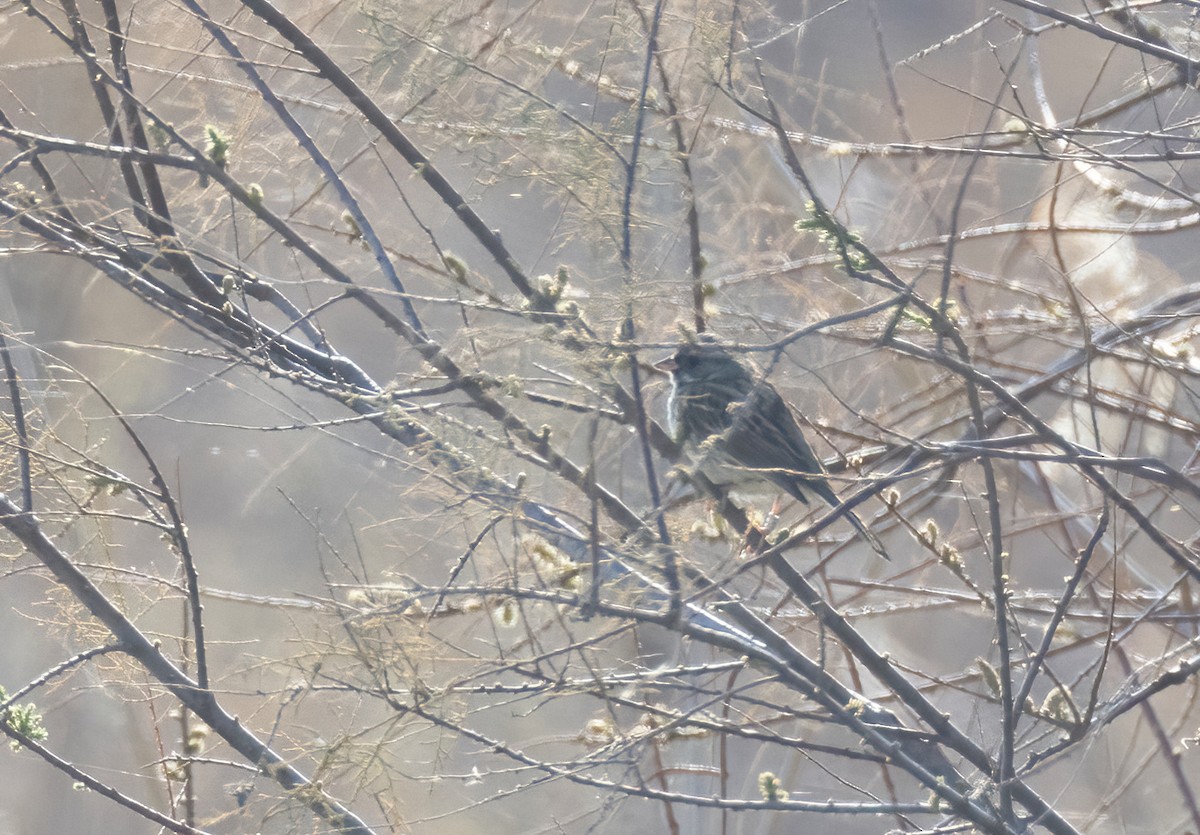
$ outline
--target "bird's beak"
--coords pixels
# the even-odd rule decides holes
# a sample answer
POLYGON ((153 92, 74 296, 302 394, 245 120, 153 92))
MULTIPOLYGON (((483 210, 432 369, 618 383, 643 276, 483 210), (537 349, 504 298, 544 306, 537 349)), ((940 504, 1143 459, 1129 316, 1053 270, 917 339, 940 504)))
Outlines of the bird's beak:
POLYGON ((653 367, 668 374, 675 372, 679 368, 674 356, 673 354, 666 357, 653 364, 653 367))

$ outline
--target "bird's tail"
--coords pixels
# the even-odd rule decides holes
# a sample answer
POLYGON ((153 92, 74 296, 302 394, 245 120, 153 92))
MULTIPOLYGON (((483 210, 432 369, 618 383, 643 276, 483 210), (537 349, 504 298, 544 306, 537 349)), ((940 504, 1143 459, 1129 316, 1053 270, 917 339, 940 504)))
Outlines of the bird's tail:
MULTIPOLYGON (((863 537, 875 552, 884 559, 890 561, 890 557, 887 553, 881 541, 872 533, 858 516, 851 509, 847 509, 843 515, 863 537)), ((842 502, 825 481, 814 481, 807 485, 831 506, 838 509, 842 506, 842 502)))
POLYGON ((875 552, 883 559, 890 561, 890 557, 886 551, 881 541, 871 532, 857 515, 852 510, 848 510, 845 515, 848 520, 864 538, 875 552))

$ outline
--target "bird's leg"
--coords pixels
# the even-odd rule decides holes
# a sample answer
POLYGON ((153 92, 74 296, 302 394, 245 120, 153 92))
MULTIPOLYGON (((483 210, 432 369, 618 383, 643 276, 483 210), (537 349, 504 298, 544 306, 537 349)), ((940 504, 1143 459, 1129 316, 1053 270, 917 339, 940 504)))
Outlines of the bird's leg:
POLYGON ((783 494, 777 494, 768 517, 769 521, 772 526, 778 521, 779 515, 782 509, 784 499, 783 494))
POLYGON ((747 528, 743 533, 743 545, 738 557, 750 557, 759 554, 768 543, 767 538, 778 522, 783 500, 781 496, 777 496, 768 514, 759 522, 752 518, 749 519, 747 528))

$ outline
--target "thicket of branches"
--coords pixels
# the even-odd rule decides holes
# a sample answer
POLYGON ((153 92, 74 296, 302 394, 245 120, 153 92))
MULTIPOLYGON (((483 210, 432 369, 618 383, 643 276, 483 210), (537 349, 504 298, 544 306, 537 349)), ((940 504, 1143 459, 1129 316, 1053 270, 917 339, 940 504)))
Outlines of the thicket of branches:
POLYGON ((146 831, 766 831, 1199 832, 1197 682, 1197 327, 1195 3, 1185 2, 805 2, 787 5, 728 2, 305 4, 19 0, 0 39, 0 316, 4 365, 0 725, 16 751, 0 757, 0 799, 29 831, 76 831, 88 817, 146 831), (652 363, 698 333, 715 333, 793 403, 843 505, 807 508, 679 489, 690 475, 663 418, 667 381, 652 363), (880 560, 843 518, 852 508, 883 542, 891 562, 880 560), (50 791, 58 809, 28 802, 50 791))

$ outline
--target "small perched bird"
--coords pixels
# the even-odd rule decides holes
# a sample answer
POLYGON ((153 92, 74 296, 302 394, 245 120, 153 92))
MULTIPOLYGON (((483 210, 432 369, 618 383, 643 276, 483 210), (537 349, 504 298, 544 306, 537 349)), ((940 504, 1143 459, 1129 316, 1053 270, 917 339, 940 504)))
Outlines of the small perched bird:
MULTIPOLYGON (((715 485, 734 486, 767 481, 807 505, 806 492, 815 494, 836 508, 841 503, 829 485, 823 467, 803 435, 797 420, 776 389, 764 380, 758 380, 720 344, 702 337, 700 342, 682 344, 673 354, 655 365, 670 374, 671 386, 667 414, 668 426, 676 441, 681 444, 697 471, 715 485)), ((851 510, 845 516, 881 556, 887 557, 880 542, 851 510)))

